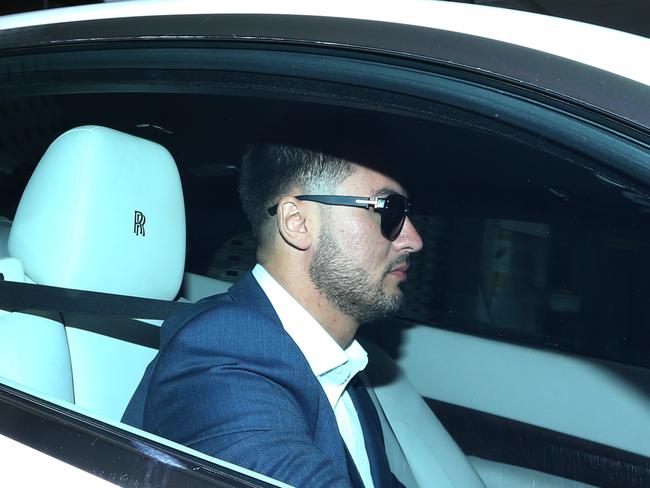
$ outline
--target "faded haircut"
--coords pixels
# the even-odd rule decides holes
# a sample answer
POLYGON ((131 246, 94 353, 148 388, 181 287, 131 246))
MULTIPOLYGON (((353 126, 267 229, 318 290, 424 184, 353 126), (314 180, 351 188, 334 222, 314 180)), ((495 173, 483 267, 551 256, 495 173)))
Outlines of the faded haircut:
POLYGON ((294 188, 299 189, 302 194, 329 194, 335 192, 341 182, 354 172, 354 164, 350 161, 314 150, 306 149, 285 145, 265 143, 250 146, 243 159, 241 169, 239 191, 243 209, 249 220, 258 245, 258 257, 263 257, 272 241, 275 219, 268 214, 268 208, 274 205, 294 188))

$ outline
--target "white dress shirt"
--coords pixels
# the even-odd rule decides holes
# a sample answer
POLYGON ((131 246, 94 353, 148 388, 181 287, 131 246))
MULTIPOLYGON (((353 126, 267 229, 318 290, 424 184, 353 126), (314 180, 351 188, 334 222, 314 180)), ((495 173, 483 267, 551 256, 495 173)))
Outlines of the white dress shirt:
POLYGON ((314 374, 321 385, 329 402, 333 409, 340 433, 359 472, 366 488, 374 488, 363 434, 357 413, 351 398, 346 390, 347 385, 354 375, 363 370, 368 362, 367 353, 359 343, 355 340, 344 350, 300 303, 299 303, 258 263, 252 271, 253 275, 273 306, 285 330, 301 350, 314 374))

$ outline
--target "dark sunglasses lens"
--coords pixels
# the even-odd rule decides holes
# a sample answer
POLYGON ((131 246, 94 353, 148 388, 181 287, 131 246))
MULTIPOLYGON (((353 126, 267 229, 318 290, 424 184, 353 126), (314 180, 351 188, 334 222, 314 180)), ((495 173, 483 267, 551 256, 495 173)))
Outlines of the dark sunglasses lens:
POLYGON ((406 217, 407 206, 408 204, 406 199, 400 195, 394 194, 387 197, 381 216, 381 233, 389 240, 393 240, 397 238, 401 231, 406 217))

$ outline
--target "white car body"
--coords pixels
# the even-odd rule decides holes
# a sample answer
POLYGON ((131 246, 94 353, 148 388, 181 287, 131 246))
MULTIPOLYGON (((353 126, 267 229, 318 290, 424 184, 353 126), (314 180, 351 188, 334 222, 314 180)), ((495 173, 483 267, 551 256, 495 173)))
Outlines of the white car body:
POLYGON ((199 0, 136 0, 65 8, 0 17, 0 30, 39 25, 102 19, 155 16, 229 14, 262 14, 312 16, 355 19, 404 24, 451 31, 505 42, 534 49, 570 59, 618 74, 650 86, 650 61, 639 53, 650 52, 650 39, 591 24, 515 10, 434 0, 409 0, 398 5, 394 2, 362 0, 348 1, 311 1, 283 0, 270 3, 262 0, 223 1, 199 0))

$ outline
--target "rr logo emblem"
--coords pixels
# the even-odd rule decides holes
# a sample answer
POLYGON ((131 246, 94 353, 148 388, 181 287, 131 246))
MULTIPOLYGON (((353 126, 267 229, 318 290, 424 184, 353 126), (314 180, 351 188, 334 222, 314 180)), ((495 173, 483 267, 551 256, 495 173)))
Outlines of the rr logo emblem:
POLYGON ((145 236, 145 227, 146 218, 144 214, 136 209, 134 216, 134 224, 133 231, 136 236, 140 235, 145 236))

